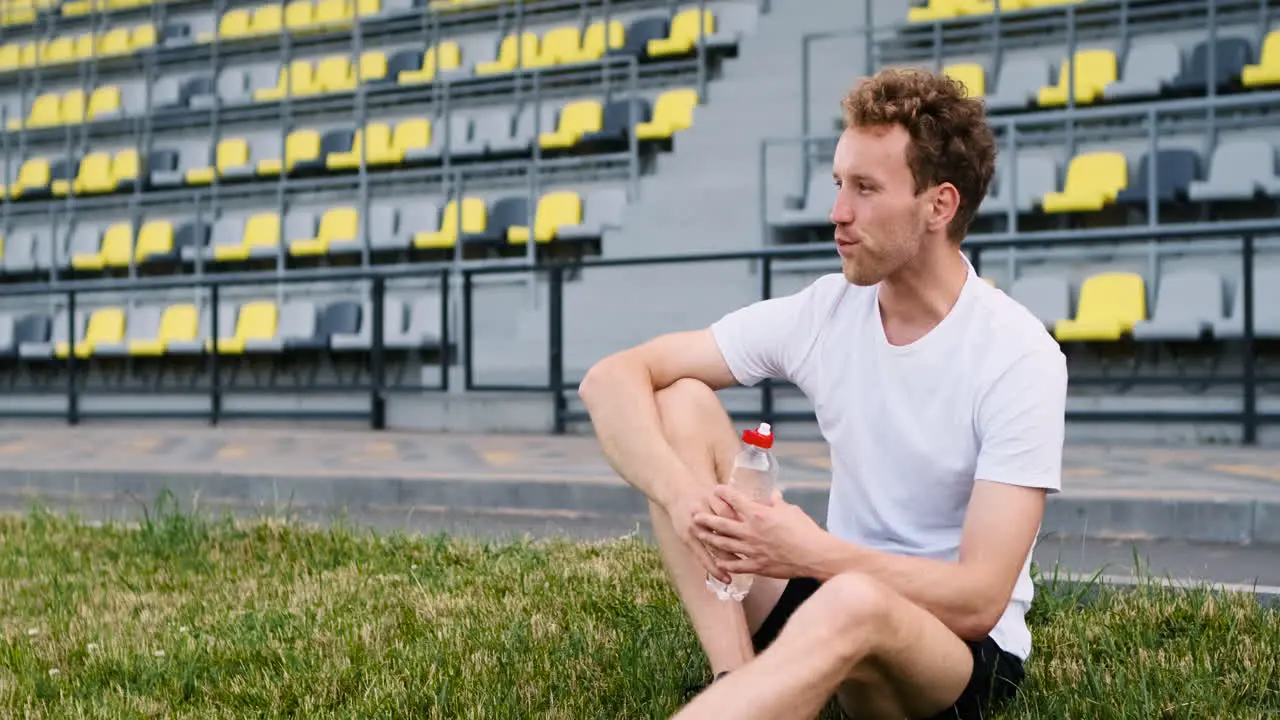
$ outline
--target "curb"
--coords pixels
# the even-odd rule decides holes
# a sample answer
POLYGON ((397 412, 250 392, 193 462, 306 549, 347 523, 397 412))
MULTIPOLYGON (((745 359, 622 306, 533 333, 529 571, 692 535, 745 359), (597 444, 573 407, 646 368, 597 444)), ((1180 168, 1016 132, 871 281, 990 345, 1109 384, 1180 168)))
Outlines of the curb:
MULTIPOLYGON (((240 511, 279 512, 289 510, 311 516, 380 515, 389 519, 420 512, 451 525, 485 517, 521 518, 523 522, 580 523, 602 527, 634 526, 638 522, 647 523, 648 505, 643 495, 621 482, 524 482, 519 480, 419 479, 364 477, 291 477, 245 474, 34 470, 0 470, 0 507, 19 510, 34 502, 99 512, 151 508, 162 493, 171 491, 180 508, 212 506, 240 511)), ((1092 539, 1180 540, 1188 542, 1280 546, 1280 502, 1210 496, 1173 498, 1060 494, 1050 496, 1040 534, 1092 539)), ((827 489, 804 485, 785 490, 786 498, 822 522, 826 514, 827 489)))

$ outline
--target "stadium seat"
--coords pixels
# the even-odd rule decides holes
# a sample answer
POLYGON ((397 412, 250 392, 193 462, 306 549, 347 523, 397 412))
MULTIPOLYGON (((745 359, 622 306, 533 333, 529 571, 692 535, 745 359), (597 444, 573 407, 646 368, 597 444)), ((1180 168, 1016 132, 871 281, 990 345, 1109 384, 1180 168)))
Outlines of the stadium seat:
POLYGON ((160 314, 154 334, 142 334, 127 343, 127 351, 129 355, 137 357, 152 357, 162 355, 177 343, 196 343, 198 338, 198 312, 196 306, 190 303, 178 303, 164 307, 160 314))
POLYGON ((130 347, 140 342, 145 342, 156 337, 159 331, 161 322, 161 308, 157 306, 141 306, 130 309, 127 313, 125 321, 125 335, 117 341, 96 343, 93 349, 93 354, 106 357, 120 357, 130 354, 130 347))
POLYGON ((129 28, 116 26, 99 37, 97 51, 99 57, 107 57, 131 54, 131 34, 129 28))
POLYGON ((441 304, 438 290, 428 290, 413 300, 413 304, 407 307, 404 300, 397 298, 387 298, 387 304, 391 309, 388 314, 388 319, 397 321, 387 323, 384 332, 384 346, 392 350, 408 350, 439 345, 441 341, 440 328, 441 304))
POLYGON ((251 9, 241 7, 231 9, 224 13, 219 20, 216 32, 201 33, 197 35, 196 41, 200 43, 207 43, 219 38, 223 40, 234 40, 238 38, 246 37, 251 34, 252 18, 251 9))
POLYGON ((20 167, 17 179, 13 186, 8 189, 8 196, 13 199, 20 199, 31 194, 33 191, 48 190, 52 182, 52 168, 48 158, 42 157, 36 157, 27 159, 20 167))
MULTIPOLYGON (((109 306, 96 309, 90 315, 82 338, 77 339, 75 354, 77 358, 87 358, 94 354, 95 348, 98 344, 113 344, 123 342, 125 334, 125 315, 123 309, 119 307, 109 306)), ((70 340, 61 340, 55 343, 54 354, 58 358, 66 358, 71 354, 70 340)))
POLYGON ((610 20, 607 24, 607 39, 606 35, 606 22, 602 20, 596 20, 590 24, 582 34, 581 44, 573 55, 565 62, 572 63, 586 63, 599 61, 612 52, 621 50, 626 47, 627 33, 623 24, 617 20, 610 20))
POLYGON ((1103 98, 1109 100, 1128 100, 1158 97, 1165 86, 1172 82, 1181 69, 1182 61, 1181 51, 1175 43, 1166 41, 1148 41, 1141 44, 1134 44, 1127 52, 1120 77, 1114 82, 1105 86, 1102 91, 1103 98))
POLYGON ((561 109, 557 125, 554 131, 544 132, 539 136, 539 144, 544 149, 551 150, 572 148, 584 134, 596 132, 602 129, 603 109, 600 103, 594 99, 567 103, 561 109))
POLYGON ((524 68, 533 69, 574 63, 581 47, 581 34, 579 28, 575 25, 565 25, 549 29, 541 37, 538 44, 536 55, 531 57, 527 56, 521 59, 521 64, 524 68))
POLYGON ((497 56, 494 60, 477 64, 474 70, 475 76, 485 76, 513 72, 533 58, 538 57, 540 48, 540 39, 536 32, 526 31, 519 35, 513 34, 505 35, 498 45, 497 56))
POLYGON ((1215 323, 1223 319, 1224 291, 1222 277, 1215 271, 1192 269, 1163 273, 1160 277, 1151 318, 1137 321, 1133 328, 1133 338, 1145 341, 1196 341, 1210 333, 1215 323))
POLYGON ((403 85, 434 82, 438 72, 454 70, 458 69, 461 64, 460 46, 454 41, 443 41, 428 48, 420 56, 420 64, 416 61, 412 69, 399 72, 396 79, 398 84, 403 85))
POLYGON ((359 239, 359 213, 355 207, 338 207, 327 210, 321 217, 318 231, 314 237, 289 241, 289 253, 295 256, 312 256, 329 254, 331 246, 357 243, 359 239))
POLYGON ((509 227, 526 223, 529 217, 529 205, 527 197, 522 194, 499 198, 486 209, 485 225, 482 230, 462 233, 460 239, 463 243, 488 245, 505 244, 509 227))
POLYGON ((679 12, 671 19, 668 37, 648 41, 647 50, 648 57, 662 57, 684 55, 694 52, 701 36, 713 34, 716 30, 716 20, 711 10, 706 8, 701 14, 696 8, 689 8, 679 12))
POLYGON ((987 108, 993 112, 1023 110, 1038 100, 1040 89, 1051 82, 1050 64, 1047 58, 1040 55, 1012 58, 1006 55, 1000 66, 993 91, 989 90, 984 99, 987 108))
POLYGON ((1128 185, 1128 166, 1126 157, 1122 153, 1107 151, 1098 151, 1075 156, 1068 167, 1063 190, 1046 193, 1041 200, 1042 209, 1048 213, 1097 211, 1114 202, 1118 193, 1128 185))
POLYGON ((431 144, 433 129, 431 121, 425 118, 409 118, 399 122, 394 129, 391 147, 384 149, 385 154, 377 155, 377 160, 391 164, 398 164, 404 162, 409 152, 421 148, 428 148, 431 144))
POLYGON ((1280 196, 1280 173, 1277 174, 1276 149, 1268 140, 1260 138, 1242 138, 1231 140, 1221 140, 1213 152, 1205 179, 1192 181, 1187 190, 1189 198, 1194 201, 1231 200, 1251 200, 1259 196, 1280 196))
POLYGON ((599 147, 604 150, 625 145, 630 137, 631 128, 652 120, 651 107, 643 97, 611 101, 603 108, 601 127, 599 131, 586 133, 579 139, 578 145, 585 147, 599 147))
MULTIPOLYGON (((122 95, 120 87, 110 85, 99 87, 94 90, 89 99, 87 117, 88 122, 118 117, 123 114, 122 95)), ((67 117, 67 123, 80 122, 72 119, 72 115, 67 111, 64 104, 64 113, 67 117)))
POLYGON ((1078 104, 1090 104, 1101 98, 1106 87, 1117 80, 1117 61, 1115 53, 1108 49, 1088 49, 1077 51, 1074 56, 1074 63, 1068 63, 1065 58, 1059 67, 1057 84, 1040 88, 1038 100, 1040 105, 1048 107, 1066 105, 1069 99, 1068 86, 1068 64, 1073 74, 1074 102, 1078 104))
POLYGON ((1 267, 6 275, 16 275, 30 272, 35 269, 35 238, 31 231, 9 234, 5 239, 4 255, 0 258, 1 267))
POLYGON ((1146 295, 1145 282, 1140 274, 1128 272, 1103 272, 1089 277, 1081 284, 1076 316, 1072 318, 1065 318, 1057 322, 1054 328, 1054 336, 1061 342, 1087 342, 1118 341, 1126 334, 1131 332, 1137 322, 1146 318, 1146 295))
POLYGON ((679 88, 666 91, 656 99, 652 121, 637 124, 635 131, 638 139, 648 140, 671 139, 675 133, 693 126, 694 114, 699 100, 696 90, 691 88, 679 88))
POLYGON ((254 214, 241 221, 229 220, 222 224, 215 223, 213 231, 213 259, 217 261, 243 261, 256 257, 273 256, 278 253, 281 244, 282 222, 279 216, 273 211, 263 211, 254 214), (234 231, 239 231, 238 236, 227 234, 234 231))
POLYGON ((128 267, 133 256, 134 240, 131 223, 126 221, 112 224, 103 233, 78 224, 73 236, 71 252, 71 268, 81 271, 101 271, 108 268, 128 267))
POLYGON ((276 84, 272 87, 258 89, 253 94, 253 99, 257 102, 269 102, 278 101, 287 97, 303 97, 313 94, 314 72, 311 62, 305 59, 292 61, 289 65, 280 68, 276 84))
POLYGON ((170 258, 174 256, 175 238, 174 228, 171 220, 161 219, 150 219, 143 223, 139 230, 134 251, 134 261, 138 264, 170 258))
MULTIPOLYGON (((1249 63, 1253 53, 1250 41, 1240 37, 1218 37, 1216 43, 1213 47, 1216 76, 1213 80, 1218 91, 1229 90, 1240 78, 1245 65, 1249 63)), ((1210 50, 1209 39, 1196 43, 1182 71, 1168 84, 1168 90, 1173 93, 1182 94, 1200 94, 1206 92, 1210 81, 1208 63, 1210 50)))
POLYGON ((304 340, 294 339, 287 341, 285 347, 289 350, 318 350, 331 348, 335 337, 350 337, 359 333, 362 315, 361 305, 353 300, 333 300, 320 308, 312 337, 304 340))
POLYGON ((317 312, 313 301, 302 299, 295 299, 283 303, 277 310, 274 331, 268 335, 265 322, 258 322, 257 332, 245 337, 242 352, 247 353, 273 353, 280 352, 289 340, 300 340, 305 341, 313 337, 316 330, 317 312))
MULTIPOLYGON (((1155 157, 1156 175, 1155 196, 1158 203, 1167 204, 1186 200, 1188 186, 1201 176, 1201 164, 1199 154, 1194 150, 1187 148, 1170 148, 1158 150, 1155 157)), ((1115 202, 1119 204, 1134 204, 1145 205, 1151 192, 1150 179, 1151 156, 1144 153, 1139 163, 1138 169, 1129 185, 1117 194, 1115 202)))
POLYGON ((368 212, 368 243, 372 251, 391 250, 404 250, 408 248, 411 240, 401 230, 401 215, 395 207, 382 203, 371 203, 368 212))
POLYGON ((1018 151, 1012 161, 1006 152, 997 153, 995 172, 987 194, 977 211, 979 215, 1006 214, 1012 205, 1018 213, 1031 213, 1045 195, 1055 191, 1059 183, 1059 170, 1057 162, 1051 157, 1024 149, 1018 151), (1012 173, 1016 168, 1016 176, 1012 173))
POLYGON ((8 312, 0 314, 0 358, 9 358, 17 355, 17 343, 15 339, 15 327, 16 323, 15 318, 8 312))
POLYGON ((544 102, 540 104, 530 101, 521 105, 516 115, 514 124, 508 123, 506 131, 488 139, 488 152, 497 155, 522 154, 529 152, 539 133, 553 130, 556 125, 556 118, 559 108, 554 102, 544 102))
MULTIPOLYGON (((1255 337, 1269 339, 1280 339, 1280 267, 1273 265, 1255 266, 1253 289, 1254 329, 1255 337)), ((1239 278, 1236 278, 1230 313, 1227 317, 1216 321, 1214 325, 1214 337, 1222 339, 1236 339, 1244 336, 1244 296, 1239 278)))
POLYGON ((980 63, 973 62, 969 63, 954 63, 943 68, 943 73, 950 78, 959 82, 965 86, 967 96, 978 98, 984 97, 986 91, 985 84, 985 67, 980 63))
POLYGON ((480 234, 485 232, 487 225, 487 210, 484 200, 476 197, 465 197, 460 204, 456 198, 449 201, 441 213, 431 221, 434 227, 414 228, 413 247, 421 249, 431 249, 452 248, 457 244, 460 234, 480 234))
POLYGON ((328 154, 325 158, 325 165, 330 170, 349 170, 359 168, 363 155, 366 166, 371 166, 391 163, 394 159, 391 140, 392 134, 389 126, 381 122, 367 123, 364 129, 358 128, 354 130, 351 147, 348 151, 328 154), (366 135, 370 139, 366 145, 365 139, 366 135))
POLYGON ((303 128, 292 131, 286 138, 283 162, 280 158, 266 158, 257 162, 257 175, 262 176, 271 176, 279 174, 283 171, 291 174, 300 163, 316 163, 323 162, 320 144, 320 135, 314 128, 303 128))
MULTIPOLYGON (((581 197, 577 191, 559 191, 544 193, 539 199, 536 209, 533 233, 535 243, 546 243, 557 239, 559 230, 563 227, 577 226, 581 223, 583 210, 581 197)), ((512 224, 506 231, 506 239, 509 244, 525 244, 529 242, 530 234, 529 226, 522 224, 512 224)))
POLYGON ((256 300, 243 303, 237 310, 234 334, 228 337, 219 333, 216 345, 210 340, 206 340, 206 350, 214 350, 221 354, 229 354, 233 355, 244 354, 248 343, 255 341, 270 340, 276 336, 279 311, 274 302, 267 300, 256 300))
POLYGON ((469 138, 471 131, 471 119, 469 115, 454 111, 449 114, 444 130, 439 130, 439 119, 433 124, 429 144, 425 146, 416 146, 407 148, 403 154, 403 162, 409 164, 416 164, 438 160, 446 153, 446 142, 451 153, 453 148, 463 146, 469 138))
POLYGON ((562 241, 574 241, 601 237, 607 228, 620 227, 627 202, 626 189, 614 187, 604 187, 587 191, 583 204, 583 218, 579 224, 562 226, 558 229, 557 238, 562 241))
POLYGON ((193 168, 186 173, 186 183, 194 185, 212 184, 215 175, 225 177, 238 170, 251 171, 252 167, 248 142, 243 138, 233 137, 220 140, 213 154, 213 167, 193 168))
POLYGON ((837 189, 829 172, 818 171, 811 174, 804 195, 787 195, 782 200, 782 206, 770 220, 772 226, 784 228, 830 225, 829 218, 837 196, 837 189))
POLYGON ((1249 88, 1280 84, 1280 30, 1272 30, 1264 38, 1258 63, 1247 64, 1242 68, 1241 81, 1244 86, 1249 88))
POLYGON ((1070 317, 1070 288, 1066 278, 1058 275, 1035 275, 1017 278, 1010 286, 1009 296, 1022 305, 1049 328, 1053 328, 1062 320, 1070 317))

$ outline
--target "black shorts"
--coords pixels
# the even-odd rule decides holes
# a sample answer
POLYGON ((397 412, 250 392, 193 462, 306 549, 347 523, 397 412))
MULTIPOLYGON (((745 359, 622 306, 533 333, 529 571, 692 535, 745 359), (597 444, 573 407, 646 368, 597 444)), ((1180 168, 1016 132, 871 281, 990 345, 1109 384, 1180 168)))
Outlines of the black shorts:
MULTIPOLYGON (((980 720, 989 709, 1014 697, 1025 676, 1024 666, 1020 658, 1000 648, 991 637, 979 641, 966 641, 973 655, 974 667, 968 684, 953 706, 925 720, 980 720)), ((752 638, 755 651, 759 653, 772 643, 788 619, 802 603, 820 587, 820 582, 811 578, 798 578, 789 581, 778 602, 752 638)))

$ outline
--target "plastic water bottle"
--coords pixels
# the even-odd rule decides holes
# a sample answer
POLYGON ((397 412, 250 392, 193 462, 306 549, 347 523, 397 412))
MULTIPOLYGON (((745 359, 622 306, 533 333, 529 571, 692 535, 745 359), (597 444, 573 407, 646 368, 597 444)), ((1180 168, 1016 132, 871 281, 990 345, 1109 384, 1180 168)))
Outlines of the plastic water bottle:
MULTIPOLYGON (((771 497, 777 484, 779 467, 772 450, 774 437, 769 423, 761 423, 756 429, 743 431, 742 436, 742 446, 735 459, 729 485, 758 501, 767 502, 771 497)), ((742 601, 749 592, 754 578, 753 574, 732 574, 730 583, 726 585, 708 574, 707 585, 721 600, 742 601)))

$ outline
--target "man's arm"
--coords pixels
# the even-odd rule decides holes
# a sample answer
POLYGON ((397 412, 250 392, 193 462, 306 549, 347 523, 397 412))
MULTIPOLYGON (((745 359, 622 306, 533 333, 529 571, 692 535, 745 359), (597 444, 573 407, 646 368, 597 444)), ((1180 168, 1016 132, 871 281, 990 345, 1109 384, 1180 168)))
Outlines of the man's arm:
POLYGON ((669 505, 688 471, 663 435, 654 394, 682 378, 698 379, 717 391, 736 382, 709 328, 662 335, 643 344, 607 357, 591 367, 580 385, 579 394, 584 403, 605 456, 622 478, 660 505, 669 505))
POLYGON ((962 534, 960 556, 956 562, 905 556, 872 550, 848 543, 830 534, 824 534, 825 541, 815 550, 811 573, 821 581, 843 572, 860 572, 880 580, 917 604, 929 610, 963 639, 979 640, 989 633, 1003 613, 1041 523, 1046 493, 1044 489, 981 481, 975 485, 962 534))

